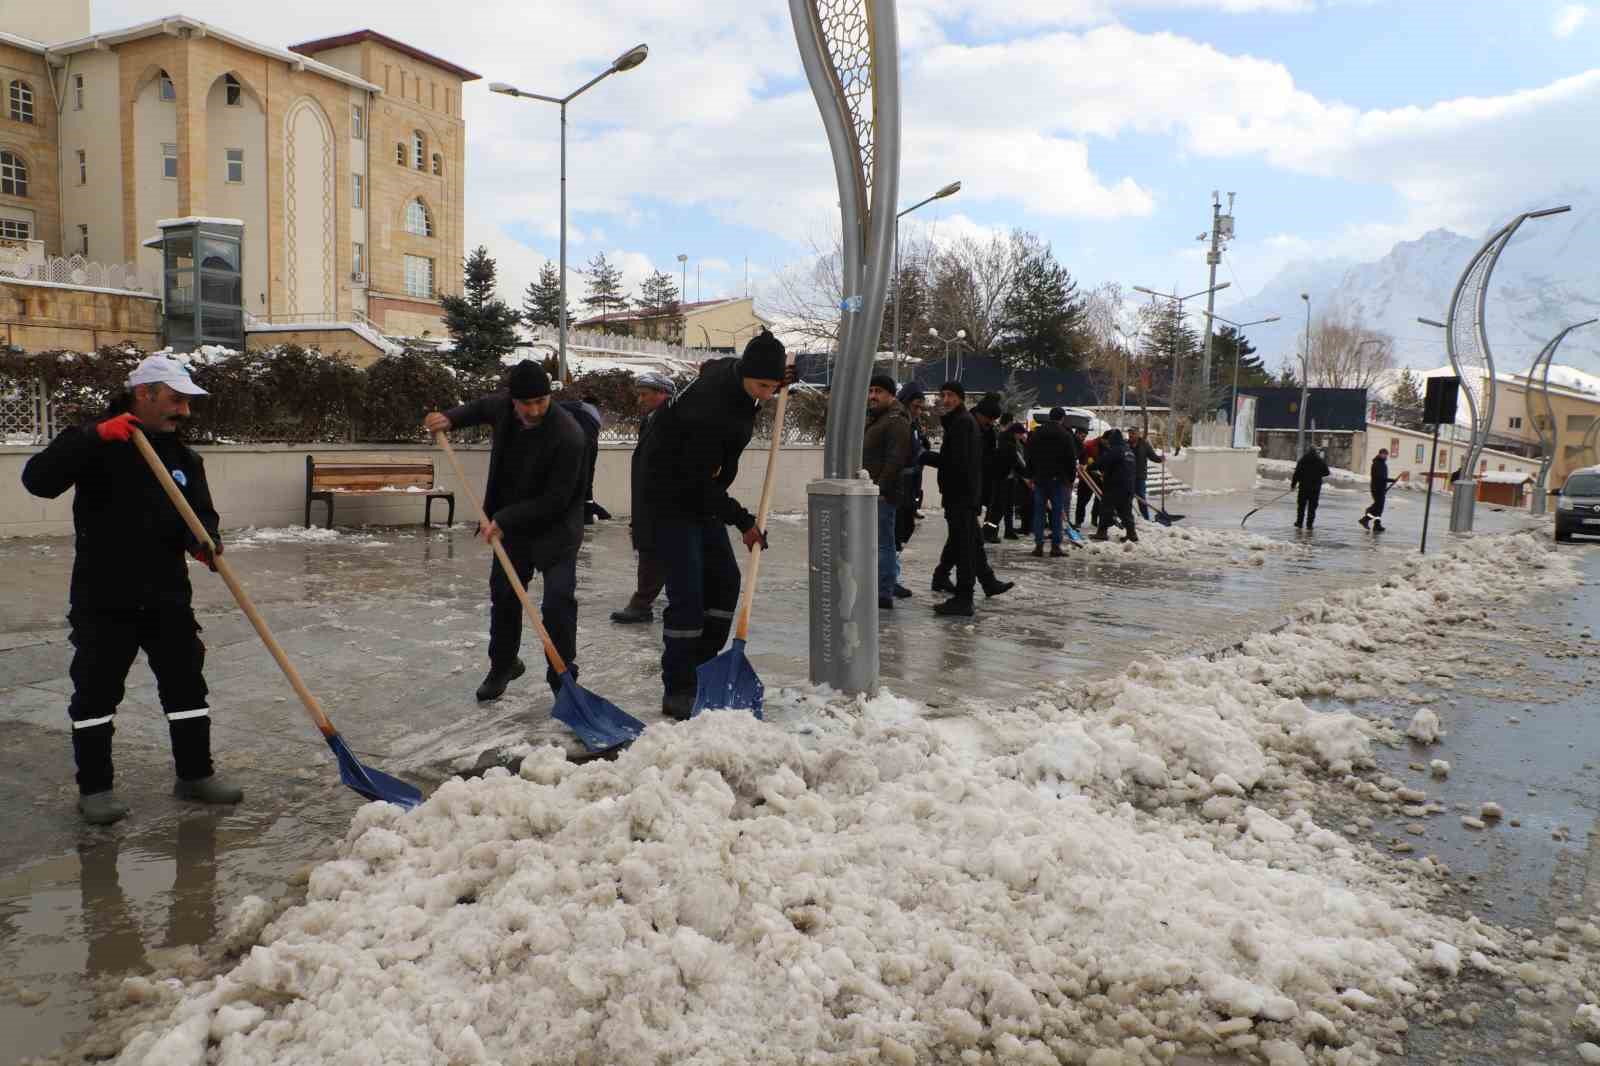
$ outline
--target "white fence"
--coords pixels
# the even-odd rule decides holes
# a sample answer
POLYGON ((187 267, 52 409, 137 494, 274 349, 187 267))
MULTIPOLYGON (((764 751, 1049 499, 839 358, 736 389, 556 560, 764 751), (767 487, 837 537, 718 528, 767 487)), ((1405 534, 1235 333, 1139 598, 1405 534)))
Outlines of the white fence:
POLYGON ((34 445, 46 443, 52 435, 49 403, 43 384, 39 382, 0 383, 0 445, 34 445))
POLYGON ((0 256, 0 274, 21 279, 90 288, 98 288, 159 294, 159 286, 153 281, 144 280, 134 264, 100 264, 76 254, 68 257, 56 257, 45 255, 15 258, 0 256))

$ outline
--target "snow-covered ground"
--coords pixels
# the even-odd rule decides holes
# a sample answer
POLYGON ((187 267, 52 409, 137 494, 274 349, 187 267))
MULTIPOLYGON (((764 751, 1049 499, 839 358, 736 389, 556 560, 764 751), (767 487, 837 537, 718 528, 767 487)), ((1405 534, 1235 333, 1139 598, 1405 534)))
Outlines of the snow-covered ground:
POLYGON ((1378 586, 1332 594, 1221 658, 1141 662, 1115 678, 1049 690, 1023 707, 934 710, 888 693, 863 701, 796 689, 773 693, 769 725, 734 711, 651 729, 615 762, 572 766, 555 747, 533 750, 519 772, 446 782, 413 813, 374 803, 359 810, 338 857, 310 873, 306 902, 282 912, 253 897, 236 907, 225 935, 231 958, 218 973, 124 980, 126 999, 141 1004, 119 1063, 175 1066, 316 1063, 1078 1063, 1107 1066, 1168 1062, 1181 1051, 1241 1054, 1270 1066, 1374 1064, 1462 968, 1497 974, 1537 992, 1575 981, 1582 944, 1600 944, 1600 927, 1571 924, 1573 945, 1532 942, 1488 924, 1427 910, 1445 872, 1432 860, 1393 860, 1312 818, 1331 794, 1355 803, 1427 802, 1370 773, 1370 743, 1389 726, 1307 708, 1307 697, 1365 698, 1416 681, 1431 646, 1509 601, 1576 582, 1574 566, 1542 536, 1523 533, 1469 538, 1442 555, 1406 564, 1378 586))
POLYGON ((382 542, 367 532, 317 527, 248 527, 235 531, 226 531, 223 538, 225 551, 270 544, 299 543, 313 544, 337 542, 366 545, 371 544, 381 546, 382 542))

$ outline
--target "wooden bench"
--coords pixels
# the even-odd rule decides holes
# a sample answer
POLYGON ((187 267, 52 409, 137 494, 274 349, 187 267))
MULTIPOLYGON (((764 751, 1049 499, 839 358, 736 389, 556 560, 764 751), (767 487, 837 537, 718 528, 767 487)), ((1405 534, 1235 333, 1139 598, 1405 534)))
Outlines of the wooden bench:
POLYGON ((436 487, 433 460, 388 456, 352 456, 320 461, 310 453, 306 457, 306 487, 305 526, 310 529, 312 503, 320 499, 327 507, 327 529, 333 526, 335 497, 379 497, 420 496, 425 499, 424 528, 431 526, 431 506, 436 499, 444 499, 448 504, 447 524, 454 524, 454 492, 436 487))

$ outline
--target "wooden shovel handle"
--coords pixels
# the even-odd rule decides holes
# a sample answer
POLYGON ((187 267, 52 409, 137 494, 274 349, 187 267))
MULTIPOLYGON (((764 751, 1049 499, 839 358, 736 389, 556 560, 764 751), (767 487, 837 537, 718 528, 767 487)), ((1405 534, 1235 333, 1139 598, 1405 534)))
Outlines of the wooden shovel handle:
MULTIPOLYGON (((512 563, 498 538, 490 543, 510 584, 542 642, 547 660, 556 674, 564 674, 567 669, 563 659, 557 650, 512 563)), ((446 436, 437 430, 434 435, 455 473, 459 486, 468 499, 484 526, 490 525, 490 521, 477 494, 473 490, 446 436)))
POLYGON ((212 551, 212 558, 217 571, 285 676, 319 730, 327 737, 335 736, 335 730, 316 697, 311 693, 258 612, 232 571, 224 556, 216 552, 216 545, 143 433, 133 426, 131 439, 196 539, 212 551))
MULTIPOLYGON (((756 520, 756 529, 765 535, 780 444, 784 429, 789 387, 786 382, 780 389, 776 405, 764 479, 756 520)), ((735 635, 737 639, 746 640, 763 549, 759 539, 751 550, 751 559, 742 593, 735 635)))

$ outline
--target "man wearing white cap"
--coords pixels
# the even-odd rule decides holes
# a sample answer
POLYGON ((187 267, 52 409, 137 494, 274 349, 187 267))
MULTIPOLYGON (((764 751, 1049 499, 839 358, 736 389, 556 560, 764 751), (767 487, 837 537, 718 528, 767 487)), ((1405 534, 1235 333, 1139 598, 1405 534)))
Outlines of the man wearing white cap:
POLYGON ((208 549, 198 543, 131 442, 133 427, 139 426, 221 551, 218 523, 200 456, 177 439, 176 431, 190 415, 190 397, 206 395, 176 358, 152 355, 138 364, 104 418, 65 430, 25 466, 21 481, 33 495, 52 499, 74 487, 75 554, 68 618, 74 653, 69 673, 75 687, 69 706, 82 816, 92 824, 111 824, 129 811, 115 795, 111 748, 114 716, 133 660, 142 648, 157 680, 159 698, 168 723, 177 778, 174 795, 203 803, 238 803, 242 790, 214 776, 211 757, 208 691, 203 675, 204 648, 192 607, 185 552, 216 569, 208 549))

